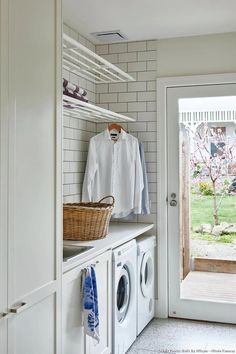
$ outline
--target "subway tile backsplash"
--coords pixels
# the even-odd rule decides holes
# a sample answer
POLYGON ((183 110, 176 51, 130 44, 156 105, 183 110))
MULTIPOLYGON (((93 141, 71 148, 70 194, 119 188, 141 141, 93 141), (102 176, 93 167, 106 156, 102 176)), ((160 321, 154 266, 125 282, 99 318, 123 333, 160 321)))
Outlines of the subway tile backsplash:
MULTIPOLYGON (((88 148, 90 138, 96 134, 96 124, 94 123, 67 116, 63 116, 63 156, 64 160, 63 175, 63 189, 64 203, 75 202, 81 202, 81 194, 84 172, 86 164, 88 148)), ((89 102, 94 103, 96 102, 96 85, 93 83, 77 75, 66 70, 63 70, 63 77, 85 89, 88 93, 88 98, 89 102)), ((77 40, 91 50, 95 51, 95 45, 77 33, 71 28, 64 24, 63 31, 73 38, 77 40)))
MULTIPOLYGON (((124 128, 135 136, 144 143, 145 153, 148 175, 151 204, 151 215, 147 216, 139 216, 128 222, 154 222, 156 225, 157 195, 157 152, 156 123, 157 119, 156 96, 157 40, 99 45, 95 46, 85 38, 82 37, 64 24, 64 31, 88 47, 133 76, 137 81, 133 82, 104 84, 96 85, 92 83, 66 71, 62 74, 74 83, 79 84, 87 90, 89 101, 103 107, 128 116, 138 120, 133 123, 128 123, 122 124, 124 128)), ((63 124, 64 126, 64 169, 63 173, 64 197, 64 202, 77 202, 81 201, 82 184, 87 157, 88 147, 90 138, 106 128, 107 124, 96 124, 65 116, 63 124)))
MULTIPOLYGON (((134 77, 137 81, 125 83, 116 83, 101 85, 97 85, 96 103, 101 106, 124 114, 138 120, 134 123, 123 124, 124 128, 126 129, 144 143, 145 153, 148 175, 151 204, 151 215, 147 216, 139 216, 133 219, 134 222, 154 222, 156 225, 157 199, 157 148, 156 127, 157 117, 156 96, 157 60, 157 41, 152 40, 150 41, 128 42, 127 51, 124 53, 125 45, 121 46, 117 44, 103 45, 96 46, 96 52, 113 63, 117 65, 117 62, 123 64, 123 70, 127 70, 130 75, 134 77), (116 93, 117 95, 110 96, 109 93, 116 93), (115 99, 111 102, 112 97, 115 99)), ((97 124, 97 132, 101 131, 105 128, 105 124, 97 124)))

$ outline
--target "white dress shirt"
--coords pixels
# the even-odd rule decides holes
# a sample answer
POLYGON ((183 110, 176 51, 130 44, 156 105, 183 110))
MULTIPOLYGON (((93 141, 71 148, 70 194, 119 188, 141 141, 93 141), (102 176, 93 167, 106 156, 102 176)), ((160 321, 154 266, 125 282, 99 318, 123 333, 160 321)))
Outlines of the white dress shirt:
POLYGON ((108 129, 103 132, 91 138, 89 147, 87 163, 83 184, 82 201, 97 201, 107 195, 113 195, 115 199, 115 204, 112 215, 115 219, 125 217, 131 213, 141 214, 142 191, 144 186, 142 167, 140 157, 138 139, 122 130, 119 135, 117 141, 113 142, 108 129))

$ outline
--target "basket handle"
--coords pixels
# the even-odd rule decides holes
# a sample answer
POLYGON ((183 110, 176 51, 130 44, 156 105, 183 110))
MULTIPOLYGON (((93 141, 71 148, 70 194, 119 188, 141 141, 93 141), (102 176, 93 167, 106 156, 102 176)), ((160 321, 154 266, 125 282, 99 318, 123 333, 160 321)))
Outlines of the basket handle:
POLYGON ((110 205, 114 206, 115 200, 115 198, 111 195, 109 195, 104 197, 100 200, 99 201, 98 203, 100 203, 104 200, 108 198, 111 198, 112 200, 112 204, 110 205))

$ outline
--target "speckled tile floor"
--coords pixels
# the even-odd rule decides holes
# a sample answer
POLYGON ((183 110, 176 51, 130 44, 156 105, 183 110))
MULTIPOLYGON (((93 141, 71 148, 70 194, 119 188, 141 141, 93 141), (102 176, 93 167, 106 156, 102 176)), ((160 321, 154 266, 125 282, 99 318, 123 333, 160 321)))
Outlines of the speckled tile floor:
POLYGON ((127 354, 169 354, 192 353, 236 353, 236 325, 231 325, 211 323, 195 321, 174 319, 154 319, 139 336, 127 354))

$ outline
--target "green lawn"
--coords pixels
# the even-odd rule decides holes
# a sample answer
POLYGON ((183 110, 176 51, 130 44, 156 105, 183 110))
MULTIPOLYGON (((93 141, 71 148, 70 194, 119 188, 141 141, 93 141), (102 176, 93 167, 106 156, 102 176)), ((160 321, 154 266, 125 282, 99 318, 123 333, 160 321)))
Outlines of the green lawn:
MULTIPOLYGON (((213 202, 211 196, 204 196, 197 194, 191 194, 191 224, 192 228, 200 226, 202 224, 213 224, 213 206, 212 208, 213 202)), ((225 196, 222 201, 219 211, 219 222, 236 223, 236 196, 225 196)), ((223 235, 218 238, 212 235, 208 234, 203 234, 192 232, 191 238, 198 238, 203 239, 208 241, 226 243, 232 243, 236 236, 236 234, 223 235)))
MULTIPOLYGON (((191 194, 191 215, 192 227, 196 227, 202 224, 213 224, 213 202, 211 196, 204 196, 197 194, 191 194)), ((236 196, 225 196, 222 201, 219 211, 219 222, 236 223, 236 196)))

